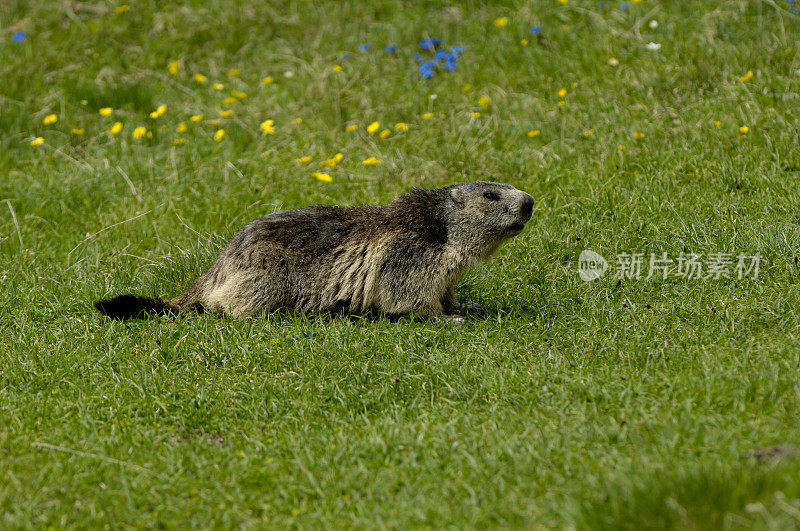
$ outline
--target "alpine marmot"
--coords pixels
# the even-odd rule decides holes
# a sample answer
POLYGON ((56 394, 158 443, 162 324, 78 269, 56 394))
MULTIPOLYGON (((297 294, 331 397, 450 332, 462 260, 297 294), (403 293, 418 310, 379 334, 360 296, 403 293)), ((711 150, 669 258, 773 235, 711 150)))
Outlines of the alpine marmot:
POLYGON ((432 190, 415 189, 385 206, 315 206, 271 214, 248 223, 236 233, 207 272, 196 279, 186 292, 171 299, 156 299, 125 295, 95 303, 95 307, 105 315, 121 320, 194 310, 240 316, 283 307, 311 313, 338 312, 361 314, 374 310, 389 315, 409 313, 428 318, 448 318, 460 307, 455 294, 455 287, 460 275, 467 269, 490 257, 505 240, 521 232, 532 214, 533 200, 531 196, 507 184, 477 181, 432 190))

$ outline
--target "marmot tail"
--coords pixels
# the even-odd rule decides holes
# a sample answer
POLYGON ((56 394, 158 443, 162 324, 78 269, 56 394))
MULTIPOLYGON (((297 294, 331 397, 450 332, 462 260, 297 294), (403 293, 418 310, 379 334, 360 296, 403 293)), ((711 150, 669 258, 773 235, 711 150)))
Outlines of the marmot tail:
POLYGON ((159 298, 150 298, 133 295, 122 295, 113 298, 99 301, 94 303, 95 308, 103 314, 109 317, 123 321, 130 319, 139 319, 157 316, 167 314, 178 314, 178 309, 159 298))

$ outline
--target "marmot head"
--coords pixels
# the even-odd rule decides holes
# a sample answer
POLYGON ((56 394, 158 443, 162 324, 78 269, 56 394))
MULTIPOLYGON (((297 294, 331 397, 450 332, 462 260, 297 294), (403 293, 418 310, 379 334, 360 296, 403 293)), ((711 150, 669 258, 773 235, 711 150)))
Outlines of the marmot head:
POLYGON ((450 237, 456 239, 485 256, 494 252, 504 240, 521 232, 526 222, 531 218, 534 200, 530 195, 507 184, 481 181, 476 181, 452 186, 448 188, 451 203, 449 231, 450 237))

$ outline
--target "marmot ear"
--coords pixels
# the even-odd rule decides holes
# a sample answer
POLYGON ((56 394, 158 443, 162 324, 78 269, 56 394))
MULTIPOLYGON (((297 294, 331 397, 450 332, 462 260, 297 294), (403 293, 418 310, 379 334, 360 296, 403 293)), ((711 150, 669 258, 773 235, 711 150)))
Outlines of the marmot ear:
POLYGON ((465 200, 466 198, 464 192, 459 187, 455 187, 450 189, 450 195, 451 199, 455 205, 459 208, 463 208, 465 204, 465 200))

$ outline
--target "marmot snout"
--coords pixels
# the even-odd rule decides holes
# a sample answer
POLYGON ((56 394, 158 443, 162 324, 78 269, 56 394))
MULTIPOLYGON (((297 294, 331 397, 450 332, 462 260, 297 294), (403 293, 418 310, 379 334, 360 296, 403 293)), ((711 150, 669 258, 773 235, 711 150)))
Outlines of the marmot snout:
POLYGON ((415 189, 385 206, 359 206, 353 207, 315 206, 272 214, 250 222, 236 233, 207 272, 196 279, 186 292, 172 299, 151 299, 128 295, 97 302, 95 306, 104 314, 121 320, 196 309, 238 316, 284 307, 310 312, 342 311, 359 314, 372 310, 394 315, 411 312, 429 318, 448 316, 458 307, 454 286, 464 271, 491 256, 506 239, 520 233, 533 213, 532 196, 507 184, 476 181, 433 190, 415 189))

